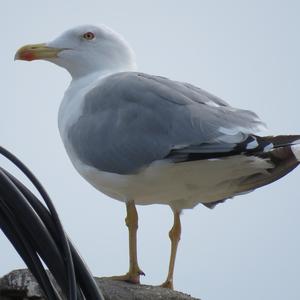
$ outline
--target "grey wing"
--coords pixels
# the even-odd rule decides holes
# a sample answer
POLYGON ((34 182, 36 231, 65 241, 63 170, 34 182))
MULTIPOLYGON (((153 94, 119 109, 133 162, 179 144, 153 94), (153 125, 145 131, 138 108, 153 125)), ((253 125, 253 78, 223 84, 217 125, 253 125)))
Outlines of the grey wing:
POLYGON ((246 110, 234 109, 224 101, 200 89, 189 84, 172 81, 166 78, 133 72, 125 72, 112 75, 103 81, 89 92, 85 97, 83 112, 80 118, 69 130, 69 139, 74 150, 83 162, 104 171, 122 174, 133 174, 156 160, 171 159, 169 154, 177 150, 184 149, 185 154, 190 148, 192 152, 212 152, 231 151, 237 144, 246 140, 249 134, 255 132, 262 123, 255 113, 246 110))

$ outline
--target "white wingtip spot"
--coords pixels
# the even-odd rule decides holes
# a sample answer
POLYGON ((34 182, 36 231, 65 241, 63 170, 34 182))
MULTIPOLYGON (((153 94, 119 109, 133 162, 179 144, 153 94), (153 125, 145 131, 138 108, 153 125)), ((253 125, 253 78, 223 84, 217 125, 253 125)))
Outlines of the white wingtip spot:
POLYGON ((249 149, 247 150, 252 149, 253 149, 257 147, 258 145, 257 141, 255 140, 253 140, 253 141, 247 144, 246 149, 249 149))
POLYGON ((268 144, 268 145, 264 147, 263 152, 268 152, 272 150, 274 146, 273 143, 272 143, 268 144))
POLYGON ((299 145, 295 145, 291 146, 291 149, 293 153, 297 160, 298 161, 300 161, 300 145, 298 144, 299 145))

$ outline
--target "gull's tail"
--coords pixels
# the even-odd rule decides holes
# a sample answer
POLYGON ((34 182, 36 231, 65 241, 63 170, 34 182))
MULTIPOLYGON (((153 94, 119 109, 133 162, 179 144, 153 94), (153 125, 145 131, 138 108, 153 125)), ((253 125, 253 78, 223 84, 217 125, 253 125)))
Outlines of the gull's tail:
POLYGON ((273 136, 265 137, 259 137, 258 140, 259 145, 262 142, 267 144, 264 148, 264 150, 252 154, 269 161, 273 166, 273 168, 268 169, 268 173, 265 175, 261 174, 255 178, 248 178, 242 185, 249 185, 255 188, 268 184, 282 177, 297 167, 300 161, 300 135, 283 135, 272 137, 273 136))
POLYGON ((264 144, 263 151, 256 151, 258 156, 264 158, 269 157, 276 167, 280 162, 284 164, 290 164, 296 167, 300 161, 300 135, 283 135, 279 136, 256 137, 259 145, 264 144))
MULTIPOLYGON (((257 147, 247 147, 247 143, 245 147, 249 151, 243 151, 241 154, 248 156, 259 158, 269 163, 269 167, 265 168, 265 172, 261 172, 261 170, 255 174, 241 178, 236 185, 235 191, 233 196, 249 192, 278 180, 290 172, 300 164, 300 135, 283 135, 281 136, 266 136, 268 137, 251 136, 252 140, 251 143, 257 147), (255 143, 253 143, 253 139, 255 139, 255 143)), ((207 207, 212 208, 217 204, 225 201, 226 199, 205 204, 207 207)))

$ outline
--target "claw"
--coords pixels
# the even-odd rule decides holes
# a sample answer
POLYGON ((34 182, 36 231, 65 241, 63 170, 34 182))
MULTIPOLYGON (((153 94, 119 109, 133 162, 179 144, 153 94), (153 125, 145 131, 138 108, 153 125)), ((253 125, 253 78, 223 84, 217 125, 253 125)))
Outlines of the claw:
POLYGON ((140 275, 146 276, 145 275, 145 273, 141 270, 139 270, 135 272, 129 272, 124 275, 118 276, 116 276, 108 277, 113 280, 123 281, 135 284, 139 284, 140 282, 140 275))

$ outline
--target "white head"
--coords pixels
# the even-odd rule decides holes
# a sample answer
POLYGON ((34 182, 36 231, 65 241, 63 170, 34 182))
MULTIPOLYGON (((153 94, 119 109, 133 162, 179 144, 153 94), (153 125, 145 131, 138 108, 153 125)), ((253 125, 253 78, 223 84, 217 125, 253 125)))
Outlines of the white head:
POLYGON ((68 70, 71 75, 74 79, 97 72, 106 73, 111 73, 123 71, 130 71, 136 69, 135 58, 134 54, 127 42, 118 34, 105 26, 98 27, 91 25, 82 25, 66 31, 52 41, 47 43, 41 44, 27 45, 19 49, 16 54, 15 59, 30 61, 40 59, 46 60, 56 64, 68 70))

